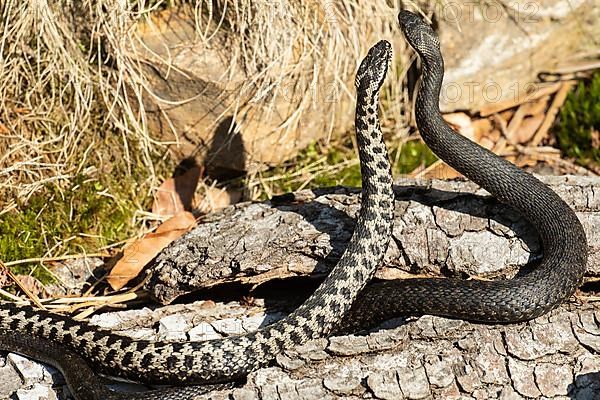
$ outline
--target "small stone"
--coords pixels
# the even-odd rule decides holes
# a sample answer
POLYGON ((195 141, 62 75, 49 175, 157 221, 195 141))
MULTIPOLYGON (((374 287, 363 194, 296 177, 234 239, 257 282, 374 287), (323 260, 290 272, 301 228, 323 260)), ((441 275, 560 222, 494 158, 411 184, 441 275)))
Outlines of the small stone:
POLYGON ((568 388, 573 382, 573 373, 569 365, 558 365, 550 363, 540 363, 536 365, 534 372, 535 374, 535 380, 539 389, 544 396, 552 397, 555 396, 566 396, 568 393, 568 388))

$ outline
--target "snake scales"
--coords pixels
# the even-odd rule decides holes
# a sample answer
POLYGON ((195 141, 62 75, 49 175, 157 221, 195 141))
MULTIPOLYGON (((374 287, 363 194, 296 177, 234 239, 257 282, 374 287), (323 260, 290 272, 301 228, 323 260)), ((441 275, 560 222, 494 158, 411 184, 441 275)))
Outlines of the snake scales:
MULTIPOLYGON (((511 280, 487 281, 444 279, 416 279, 375 283, 368 286, 360 295, 340 325, 336 326, 333 316, 312 322, 322 324, 320 328, 297 319, 297 312, 283 322, 290 329, 309 325, 310 332, 299 338, 294 335, 288 343, 275 343, 274 348, 263 347, 258 350, 272 354, 283 347, 330 330, 345 331, 361 328, 394 316, 406 314, 432 314, 488 322, 515 322, 534 318, 550 310, 571 295, 582 281, 587 259, 586 238, 582 227, 573 211, 553 192, 534 177, 456 133, 442 120, 438 103, 443 74, 443 61, 435 32, 417 16, 407 11, 402 11, 399 16, 400 25, 407 40, 421 57, 423 81, 416 100, 416 120, 423 139, 440 158, 486 189, 501 201, 512 206, 526 217, 538 230, 544 250, 544 259, 535 271, 511 280)), ((360 229, 370 229, 371 238, 378 237, 385 246, 388 239, 381 236, 389 230, 390 180, 385 149, 382 143, 376 115, 376 95, 383 79, 371 87, 370 99, 362 98, 360 76, 377 62, 361 64, 357 78, 359 91, 356 123, 363 173, 363 207, 353 240, 365 233, 360 229), (380 180, 374 192, 382 204, 370 203, 369 179, 380 180), (378 219, 386 225, 383 229, 369 224, 378 219), (368 135, 360 135, 368 130, 373 136, 374 147, 368 135), (379 208, 379 215, 375 217, 373 209, 379 208), (370 158, 378 155, 377 163, 370 158)), ((90 356, 89 350, 71 334, 59 333, 67 328, 89 330, 64 318, 51 316, 37 317, 33 310, 19 311, 13 306, 4 305, 0 315, 0 327, 9 328, 13 326, 24 332, 37 332, 41 336, 62 340, 79 350, 89 359, 97 363, 98 359, 90 356), (58 325, 52 332, 50 324, 58 325)), ((338 270, 340 266, 352 258, 356 270, 364 270, 355 264, 359 259, 355 251, 372 251, 378 260, 367 260, 376 265, 385 247, 369 249, 357 246, 351 241, 347 251, 328 279, 298 311, 309 313, 320 297, 327 297, 327 285, 338 288, 333 298, 340 298, 343 306, 334 301, 327 303, 341 315, 352 297, 336 279, 346 279, 351 273, 338 270)), ((261 354, 248 359, 248 364, 234 368, 220 362, 218 373, 200 372, 200 377, 206 381, 236 377, 242 372, 263 364, 267 358, 261 354), (226 377, 223 370, 231 374, 226 377)), ((369 53, 368 57, 383 57, 386 65, 389 60, 389 45, 380 42, 369 53)), ((130 350, 137 348, 132 340, 121 338, 116 342, 102 342, 101 346, 130 350)), ((236 345, 241 347, 229 348, 236 355, 253 345, 245 335, 236 345)), ((188 344, 179 344, 170 349, 188 355, 188 344)), ((0 331, 0 348, 10 347, 4 340, 9 333, 0 331)), ((130 364, 120 367, 130 377, 130 364)), ((161 368, 155 368, 150 376, 153 380, 161 368)), ((251 340, 265 340, 260 333, 251 340)), ((86 333, 91 339, 95 333, 86 333)))

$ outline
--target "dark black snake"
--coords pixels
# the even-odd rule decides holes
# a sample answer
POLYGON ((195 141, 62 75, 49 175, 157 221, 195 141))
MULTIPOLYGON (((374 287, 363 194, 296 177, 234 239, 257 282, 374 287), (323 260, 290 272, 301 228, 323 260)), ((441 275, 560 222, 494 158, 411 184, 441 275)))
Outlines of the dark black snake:
MULTIPOLYGON (((571 295, 582 282, 587 260, 587 243, 584 231, 574 212, 551 190, 533 176, 453 131, 442 119, 438 104, 444 68, 438 39, 434 31, 417 16, 407 11, 402 11, 399 16, 399 22, 407 40, 420 56, 422 63, 422 82, 416 101, 416 121, 422 137, 434 152, 451 166, 487 190, 498 199, 516 209, 537 228, 543 245, 544 259, 533 272, 510 280, 488 281, 448 279, 415 279, 390 281, 371 284, 364 290, 336 330, 345 331, 361 328, 394 316, 412 314, 430 314, 486 322, 517 322, 537 317, 555 307, 571 295)), ((365 146, 358 133, 374 124, 378 126, 375 103, 365 102, 361 108, 359 96, 356 125, 360 146, 365 146)), ((376 154, 385 153, 378 129, 374 129, 378 136, 376 154)), ((12 307, 8 313, 0 314, 0 326, 4 325, 3 320, 15 314, 12 307)), ((389 186, 389 176, 379 173, 379 178, 385 177, 385 186, 389 186)), ((363 179, 368 179, 370 171, 363 168, 363 179)), ((0 332, 0 348, 7 348, 0 332)), ((361 161, 374 155, 362 152, 361 161)), ((34 318, 32 309, 26 317, 34 318)), ((363 195, 363 201, 368 201, 368 195, 363 195)), ((86 358, 93 358, 85 351, 86 358)), ((48 336, 44 331, 39 336, 48 336)), ((376 164, 372 170, 379 170, 376 164)))
POLYGON ((422 64, 422 80, 415 104, 416 121, 422 138, 437 156, 488 191, 500 201, 511 206, 527 219, 538 231, 543 246, 544 258, 534 271, 513 279, 492 281, 423 278, 391 281, 371 284, 358 298, 349 315, 338 329, 351 330, 370 325, 395 316, 429 314, 483 322, 517 322, 532 319, 549 311, 571 296, 582 282, 587 262, 587 240, 582 226, 573 210, 555 193, 535 177, 454 131, 444 121, 439 109, 439 99, 444 70, 444 64, 437 35, 421 18, 408 11, 401 11, 398 18, 406 39, 420 57, 422 64))
MULTIPOLYGON (((385 78, 392 56, 391 45, 386 41, 381 41, 371 48, 359 67, 356 77, 357 99, 355 124, 362 178, 362 200, 356 227, 346 250, 327 278, 306 301, 287 317, 263 329, 249 334, 201 342, 172 342, 136 340, 63 316, 5 302, 0 303, 0 348, 48 360, 48 353, 60 354, 61 350, 54 343, 62 344, 75 351, 102 372, 144 382, 186 385, 212 383, 237 379, 268 363, 283 350, 329 333, 348 311, 356 297, 373 275, 382 259, 390 239, 394 205, 391 169, 378 117, 379 92, 385 78)), ((68 368, 78 357, 69 352, 69 359, 57 360, 78 398, 105 400, 109 398, 133 398, 131 394, 106 393, 106 389, 91 387, 89 370, 82 374, 83 363, 76 369, 68 368)), ((161 393, 158 398, 181 400, 193 389, 161 393)), ((137 399, 157 398, 152 394, 138 394, 137 399)))

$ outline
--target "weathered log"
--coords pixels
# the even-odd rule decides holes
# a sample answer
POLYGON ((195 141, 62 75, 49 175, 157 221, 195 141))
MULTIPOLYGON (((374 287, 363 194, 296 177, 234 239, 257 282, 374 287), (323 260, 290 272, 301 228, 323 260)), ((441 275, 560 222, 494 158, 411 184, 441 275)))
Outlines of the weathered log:
MULTIPOLYGON (((227 282, 258 284, 278 278, 326 274, 342 253, 351 235, 360 203, 359 190, 340 187, 301 192, 262 203, 243 203, 206 217, 198 227, 165 249, 151 269, 152 278, 146 286, 160 302, 168 303, 181 294, 227 282)), ((536 232, 522 216, 494 199, 473 183, 461 181, 426 181, 404 180, 396 186, 396 210, 393 238, 377 277, 391 278, 415 274, 451 276, 510 277, 522 266, 540 259, 542 255, 536 232)), ((588 237, 589 252, 588 276, 600 276, 600 178, 570 176, 541 178, 576 210, 588 237)))
MULTIPOLYGON (((428 316, 390 321, 368 333, 315 340, 279 356, 275 365, 250 374, 246 383, 235 389, 212 393, 197 399, 259 400, 364 399, 514 399, 536 398, 569 399, 600 399, 600 308, 597 303, 584 304, 571 302, 532 322, 507 325, 485 325, 428 316)), ((259 308, 205 301, 187 305, 170 305, 153 312, 147 309, 105 314, 92 320, 96 323, 138 337, 177 340, 200 340, 249 331, 282 317, 282 313, 269 314, 265 319, 259 308)), ((65 390, 64 382, 57 372, 11 354, 6 365, 2 366, 4 358, 0 355, 0 398, 8 398, 16 392, 19 399, 39 398, 33 393, 42 393, 50 399, 65 390)), ((58 399, 68 398, 61 394, 58 399)))
MULTIPOLYGON (((420 399, 523 399, 527 398, 580 399, 600 399, 600 305, 585 290, 548 315, 523 324, 486 325, 429 316, 391 320, 369 332, 316 340, 280 355, 273 366, 253 372, 242 387, 205 396, 198 399, 420 399)), ((360 200, 356 189, 339 188, 294 194, 265 203, 241 204, 205 218, 204 223, 167 249, 156 262, 153 280, 165 286, 166 271, 156 272, 158 267, 169 268, 173 282, 182 282, 185 291, 230 282, 257 284, 278 278, 325 274, 339 257, 350 235, 360 200)), ((472 274, 494 277, 512 276, 520 266, 541 256, 535 232, 517 213, 498 203, 470 182, 420 182, 407 180, 398 184, 393 244, 386 257, 386 266, 377 273, 382 278, 402 276, 410 272, 445 275, 472 274), (495 252, 488 251, 495 242, 495 252)), ((277 302, 258 299, 251 304, 200 302, 190 304, 104 314, 93 317, 91 322, 138 338, 178 340, 202 340, 251 331, 283 317, 290 307, 277 302)), ((566 177, 543 177, 577 212, 586 229, 590 251, 589 277, 600 274, 600 178, 566 177)), ((55 371, 10 354, 7 363, 0 355, 0 398, 36 398, 33 393, 41 393, 49 399, 65 399, 63 378, 55 371)), ((175 289, 157 286, 156 294, 170 299, 175 289)))

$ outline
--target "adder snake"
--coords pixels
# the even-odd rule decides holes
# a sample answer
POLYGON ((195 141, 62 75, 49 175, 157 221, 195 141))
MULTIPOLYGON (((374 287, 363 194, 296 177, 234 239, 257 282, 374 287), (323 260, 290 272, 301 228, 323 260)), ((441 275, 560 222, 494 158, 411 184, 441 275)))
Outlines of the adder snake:
MULTIPOLYGON (((355 81, 357 89, 356 130, 362 177, 362 200, 356 227, 346 250, 327 278, 301 306, 286 318, 258 331, 245 335, 201 342, 153 342, 133 339, 52 313, 4 302, 0 304, 0 348, 24 353, 31 352, 30 356, 47 358, 42 349, 36 354, 39 345, 56 350, 55 342, 66 345, 82 356, 102 372, 144 382, 171 384, 203 384, 237 379, 266 364, 283 350, 329 333, 349 309, 357 295, 371 278, 382 258, 390 239, 394 204, 390 163, 377 116, 379 91, 384 80, 392 57, 391 46, 387 41, 379 41, 370 51, 359 67, 355 81)), ((73 376, 71 387, 75 390, 82 389, 77 396, 82 399, 107 399, 107 393, 100 388, 92 388, 79 371, 70 369, 66 371, 73 376)), ((164 399, 182 399, 185 394, 170 393, 162 395, 164 399)), ((68 368, 69 360, 58 360, 64 370, 68 368)), ((148 399, 154 395, 139 393, 137 399, 148 399)), ((121 398, 118 393, 110 393, 111 398, 121 398)), ((125 398, 133 398, 130 393, 125 398)))
MULTIPOLYGON (((11 335, 27 335, 35 346, 35 336, 55 340, 75 349, 104 371, 119 371, 132 378, 175 383, 203 383, 235 378, 267 362, 282 349, 329 332, 334 328, 339 331, 358 329, 398 315, 415 314, 431 314, 487 322, 517 322, 537 317, 555 307, 571 295, 582 282, 587 260, 587 247, 585 233, 574 212, 551 190, 533 176, 453 131, 442 119, 438 105, 444 67, 437 36, 419 17, 404 10, 399 15, 400 25, 407 40, 419 55, 422 63, 422 80, 415 104, 417 125, 424 140, 441 159, 487 190, 499 200, 515 208, 539 231, 545 257, 533 272, 508 280, 490 281, 422 278, 370 284, 360 295, 348 313, 353 298, 371 276, 388 243, 393 199, 388 161, 377 118, 377 97, 390 57, 390 45, 383 41, 373 47, 359 69, 357 76, 358 99, 356 125, 363 178, 363 204, 354 235, 346 251, 327 279, 299 309, 284 320, 254 334, 204 343, 155 343, 141 342, 113 335, 67 318, 3 303, 0 312, 0 348, 8 349, 11 335), (342 322, 336 326, 339 317, 345 314, 342 322)), ((22 346, 12 351, 28 353, 22 346)))

